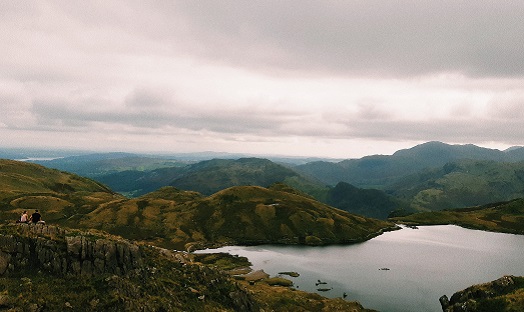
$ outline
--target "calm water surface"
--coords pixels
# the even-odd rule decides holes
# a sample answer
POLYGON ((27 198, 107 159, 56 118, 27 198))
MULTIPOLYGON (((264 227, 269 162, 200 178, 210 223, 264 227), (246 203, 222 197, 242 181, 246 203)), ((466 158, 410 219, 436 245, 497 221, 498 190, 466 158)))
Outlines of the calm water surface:
POLYGON ((253 270, 262 269, 273 277, 284 271, 295 271, 301 274, 296 278, 285 276, 294 282, 296 288, 311 292, 317 292, 327 297, 342 297, 345 292, 348 300, 358 300, 364 307, 381 311, 442 311, 438 299, 445 294, 449 297, 455 292, 475 284, 487 282, 505 275, 524 275, 524 235, 518 235, 495 233, 466 229, 456 226, 422 226, 417 229, 404 228, 398 231, 389 232, 363 243, 345 246, 312 247, 298 246, 265 246, 248 247, 230 246, 211 250, 215 252, 226 252, 247 257, 253 264, 253 270), (317 291, 318 288, 331 289, 328 291, 317 291), (317 285, 318 281, 326 283, 317 285))

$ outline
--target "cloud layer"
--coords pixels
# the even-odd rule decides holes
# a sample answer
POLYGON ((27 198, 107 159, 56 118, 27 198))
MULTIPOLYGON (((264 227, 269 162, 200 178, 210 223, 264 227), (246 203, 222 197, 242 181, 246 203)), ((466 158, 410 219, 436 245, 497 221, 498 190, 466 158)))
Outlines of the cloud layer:
POLYGON ((438 140, 453 143, 472 143, 497 147, 521 144, 524 95, 524 62, 521 44, 524 40, 524 24, 520 21, 524 3, 483 1, 307 1, 224 1, 216 2, 160 1, 96 1, 79 4, 66 1, 0 2, 0 48, 3 52, 0 64, 0 131, 4 146, 40 146, 177 152, 211 150, 276 154, 295 154, 349 157, 388 152, 420 142, 438 140))

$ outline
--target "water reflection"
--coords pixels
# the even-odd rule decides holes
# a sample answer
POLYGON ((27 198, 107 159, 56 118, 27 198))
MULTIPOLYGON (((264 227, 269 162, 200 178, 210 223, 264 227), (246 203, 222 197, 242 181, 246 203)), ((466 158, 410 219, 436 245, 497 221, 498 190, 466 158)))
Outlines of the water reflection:
POLYGON ((449 295, 471 285, 490 281, 505 275, 524 275, 524 236, 470 230, 454 226, 422 226, 417 229, 404 228, 398 231, 388 232, 367 242, 346 246, 308 247, 300 246, 263 246, 247 247, 231 246, 212 250, 218 252, 225 252, 248 257, 253 264, 253 269, 262 269, 272 276, 284 271, 295 271, 300 273, 299 277, 285 277, 292 279, 298 289, 318 293, 328 297, 344 297, 348 300, 356 300, 362 303, 365 307, 382 311, 441 311, 438 299, 441 295, 449 295), (318 284, 319 280, 327 284, 318 284))

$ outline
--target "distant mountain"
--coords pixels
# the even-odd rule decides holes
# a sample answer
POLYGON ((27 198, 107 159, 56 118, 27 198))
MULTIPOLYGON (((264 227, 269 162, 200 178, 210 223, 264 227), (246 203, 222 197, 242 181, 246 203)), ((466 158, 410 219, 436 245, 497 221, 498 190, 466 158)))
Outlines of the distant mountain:
POLYGON ((93 178, 114 190, 128 197, 138 197, 168 185, 209 195, 232 186, 249 185, 267 187, 275 183, 284 183, 323 202, 341 209, 371 217, 385 218, 388 211, 395 210, 394 215, 401 215, 418 211, 435 210, 466 207, 507 200, 524 196, 523 172, 524 148, 517 147, 502 151, 484 148, 473 145, 451 145, 439 142, 428 142, 409 149, 400 150, 392 155, 376 155, 336 162, 316 161, 304 165, 282 164, 263 158, 214 159, 197 162, 189 162, 168 158, 143 156, 124 153, 110 153, 85 155, 39 162, 65 170, 70 170, 78 174, 93 178))
POLYGON ((173 180, 183 175, 186 171, 186 167, 169 167, 152 170, 141 171, 137 170, 128 170, 97 176, 93 178, 114 190, 129 197, 137 197, 156 190, 161 187, 169 185, 173 180))
POLYGON ((214 159, 184 166, 164 168, 147 171, 130 170, 94 177, 99 181, 107 185, 116 191, 136 197, 153 191, 163 186, 174 186, 180 189, 196 191, 206 195, 210 195, 218 191, 232 186, 253 185, 267 187, 274 183, 282 182, 295 187, 308 193, 319 193, 326 187, 312 179, 307 179, 288 167, 272 162, 266 159, 254 158, 241 158, 239 159, 214 159))
POLYGON ((437 210, 467 207, 508 200, 524 197, 524 162, 513 162, 513 163, 490 161, 462 160, 448 163, 439 168, 422 170, 398 180, 395 184, 389 186, 388 193, 396 197, 410 202, 410 207, 414 210, 437 210))
POLYGON ((88 153, 84 151, 75 150, 57 149, 48 149, 26 148, 12 148, 0 147, 0 158, 7 159, 15 160, 40 159, 49 159, 60 158, 69 156, 74 155, 82 155, 88 153))
POLYGON ((235 160, 228 160, 218 159, 200 162, 189 167, 183 176, 172 181, 170 185, 181 189, 192 190, 208 195, 232 186, 254 185, 267 187, 274 183, 282 182, 293 186, 298 183, 314 185, 316 187, 324 187, 315 183, 299 175, 295 171, 266 159, 254 158, 242 158, 235 160))
POLYGON ((142 171, 168 167, 184 166, 189 163, 178 160, 160 157, 146 156, 128 153, 114 152, 116 153, 104 153, 90 154, 75 156, 71 156, 49 160, 34 160, 30 162, 41 164, 47 167, 69 172, 91 178, 112 173, 126 171, 142 171))
POLYGON ((509 162, 524 161, 524 148, 517 148, 504 152, 499 150, 484 148, 473 145, 451 145, 440 142, 428 142, 409 149, 400 150, 391 155, 378 155, 368 156, 358 159, 348 159, 337 163, 327 162, 314 162, 298 166, 294 169, 300 172, 316 178, 329 185, 335 185, 339 182, 346 182, 359 187, 370 188, 387 189, 389 185, 396 183, 401 178, 427 168, 438 168, 449 162, 463 159, 482 160, 490 160, 500 162, 509 162))

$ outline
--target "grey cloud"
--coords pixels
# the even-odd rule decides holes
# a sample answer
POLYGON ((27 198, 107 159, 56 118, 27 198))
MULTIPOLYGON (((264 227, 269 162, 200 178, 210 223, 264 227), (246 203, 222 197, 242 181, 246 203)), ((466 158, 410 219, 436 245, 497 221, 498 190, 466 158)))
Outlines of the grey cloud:
POLYGON ((153 92, 146 92, 138 90, 131 93, 126 99, 123 106, 102 101, 104 100, 91 99, 87 101, 74 102, 63 99, 57 100, 38 100, 34 101, 30 111, 38 121, 37 127, 44 129, 74 128, 79 127, 79 132, 82 128, 100 123, 131 127, 155 129, 185 129, 193 131, 209 131, 218 133, 231 134, 236 133, 241 134, 278 135, 281 128, 286 123, 300 118, 300 114, 284 111, 276 112, 272 110, 266 110, 262 107, 246 107, 234 109, 226 106, 214 105, 210 107, 205 106, 201 107, 187 103, 176 104, 153 92))
POLYGON ((519 42, 524 42, 524 25, 521 21, 521 14, 524 10, 524 3, 517 1, 508 2, 482 1, 307 1, 293 2, 271 1, 222 1, 203 4, 199 2, 177 2, 176 8, 181 12, 196 39, 209 45, 210 49, 199 52, 231 62, 248 66, 252 64, 301 71, 312 70, 360 75, 375 74, 389 76, 420 75, 442 72, 460 72, 474 76, 521 76, 524 72, 524 63, 519 42))
POLYGON ((504 120, 515 121, 521 120, 524 116, 524 92, 515 92, 513 93, 508 93, 500 95, 492 99, 488 104, 488 113, 495 118, 500 122, 504 120))
POLYGON ((338 133, 337 138, 361 138, 375 140, 402 141, 428 141, 435 140, 447 142, 467 143, 476 142, 495 142, 504 143, 512 145, 519 145, 524 135, 524 128, 521 121, 514 119, 502 123, 495 118, 463 119, 459 118, 455 119, 447 119, 430 118, 423 120, 398 120, 394 119, 374 120, 364 120, 354 119, 346 121, 344 124, 347 128, 344 132, 338 133))
POLYGON ((382 119, 392 117, 392 114, 376 104, 380 102, 380 100, 378 100, 367 98, 369 99, 363 99, 359 101, 358 108, 357 116, 360 118, 370 120, 378 119, 382 119))
MULTIPOLYGON (((445 72, 461 73, 476 77, 521 77, 524 73, 524 60, 521 45, 524 40, 524 24, 521 20, 524 1, 436 1, 430 0, 408 1, 338 1, 334 0, 322 1, 309 0, 297 1, 166 1, 153 2, 133 1, 85 2, 81 4, 64 1, 51 1, 30 5, 31 10, 6 9, 9 20, 2 22, 7 30, 0 37, 5 42, 13 41, 19 43, 9 55, 15 58, 21 47, 26 47, 25 53, 36 47, 30 43, 16 39, 29 35, 7 21, 19 20, 25 27, 36 32, 51 44, 60 47, 65 58, 71 57, 75 50, 87 52, 108 63, 119 61, 111 55, 141 55, 165 57, 196 57, 274 74, 285 72, 300 75, 329 75, 399 77, 424 75, 445 72)), ((67 74, 56 70, 56 65, 34 64, 36 71, 27 70, 17 73, 30 79, 40 75, 47 75, 54 79, 68 79, 67 74)), ((65 60, 49 53, 43 42, 39 42, 34 57, 42 56, 61 64, 65 60)), ((81 55, 74 55, 72 62, 65 62, 63 68, 81 61, 96 67, 96 61, 81 55)), ((9 44, 3 43, 3 48, 10 52, 9 44)))

